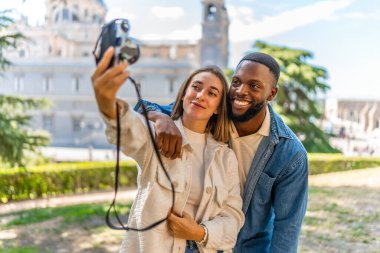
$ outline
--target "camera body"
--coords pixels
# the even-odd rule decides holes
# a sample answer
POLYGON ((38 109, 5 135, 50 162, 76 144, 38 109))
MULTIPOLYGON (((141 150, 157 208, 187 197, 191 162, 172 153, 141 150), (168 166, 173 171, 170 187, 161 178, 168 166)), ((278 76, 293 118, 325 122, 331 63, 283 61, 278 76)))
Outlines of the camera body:
MULTIPOLYGON (((99 53, 96 55, 94 52, 97 65, 104 55, 106 51, 110 46, 114 46, 114 55, 108 67, 109 68, 117 64, 121 61, 126 60, 130 64, 135 63, 138 59, 140 55, 140 50, 139 45, 136 39, 129 37, 129 33, 130 27, 128 19, 114 19, 108 23, 103 26, 102 31, 99 38, 100 42, 99 53)), ((98 42, 96 46, 97 48, 98 42)))

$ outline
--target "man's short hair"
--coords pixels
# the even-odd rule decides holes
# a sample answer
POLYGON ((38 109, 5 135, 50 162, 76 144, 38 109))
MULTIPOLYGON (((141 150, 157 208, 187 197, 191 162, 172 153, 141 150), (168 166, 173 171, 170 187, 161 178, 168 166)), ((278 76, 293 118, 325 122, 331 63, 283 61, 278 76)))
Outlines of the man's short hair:
POLYGON ((268 67, 270 71, 274 76, 275 80, 274 86, 276 86, 279 79, 280 73, 280 67, 276 60, 271 56, 267 54, 259 52, 253 52, 243 57, 238 64, 236 68, 236 71, 238 71, 242 62, 245 61, 251 61, 259 63, 264 65, 268 67))

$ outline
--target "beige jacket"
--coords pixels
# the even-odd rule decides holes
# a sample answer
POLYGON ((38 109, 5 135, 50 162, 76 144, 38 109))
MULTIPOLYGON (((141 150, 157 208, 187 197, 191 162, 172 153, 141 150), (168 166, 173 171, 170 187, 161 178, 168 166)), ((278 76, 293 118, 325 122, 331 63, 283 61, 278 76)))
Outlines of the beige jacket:
MULTIPOLYGON (((204 223, 208 230, 208 241, 204 246, 198 245, 201 252, 206 253, 216 252, 216 250, 229 250, 234 246, 239 231, 243 224, 244 220, 238 175, 238 166, 236 157, 232 150, 225 145, 214 140, 211 135, 208 135, 206 146, 206 171, 204 181, 204 192, 194 220, 204 223)), ((138 177, 138 192, 129 214, 128 226, 140 228, 144 227, 167 216, 172 204, 172 193, 170 183, 159 164, 149 137, 144 118, 132 110, 128 110, 125 103, 120 103, 125 108, 121 110, 121 150, 127 155, 135 159, 139 166, 138 177)), ((163 253, 168 252, 185 253, 186 240, 175 238, 170 234, 165 221, 153 229, 143 232, 127 231, 119 252, 163 253)), ((169 173, 175 187, 176 194, 174 211, 179 214, 183 212, 190 190, 192 170, 191 160, 192 150, 183 133, 182 121, 177 119, 176 124, 183 136, 183 151, 182 159, 172 160, 162 157, 165 166, 169 173)), ((115 121, 104 119, 107 125, 106 134, 109 142, 116 144, 116 134, 115 121)))

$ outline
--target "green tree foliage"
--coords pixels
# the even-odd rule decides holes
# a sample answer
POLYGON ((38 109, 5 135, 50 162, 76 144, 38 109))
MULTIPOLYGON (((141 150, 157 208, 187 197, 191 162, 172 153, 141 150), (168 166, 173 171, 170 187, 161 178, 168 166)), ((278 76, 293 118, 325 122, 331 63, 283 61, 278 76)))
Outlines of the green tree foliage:
MULTIPOLYGON (((42 99, 26 98, 2 95, 1 93, 0 98, 0 162, 13 166, 15 165, 24 166, 29 155, 38 153, 38 147, 49 144, 49 138, 48 134, 41 131, 32 130, 29 126, 31 118, 28 113, 30 110, 46 108, 48 104, 47 100, 42 99)), ((12 63, 5 57, 4 52, 10 49, 15 49, 18 41, 25 39, 25 38, 20 32, 9 32, 9 27, 15 22, 10 16, 10 11, 0 11, 0 79, 2 74, 12 63)))
POLYGON ((281 70, 280 80, 278 84, 279 88, 275 103, 276 109, 284 118, 291 129, 299 136, 308 152, 321 152, 325 153, 332 152, 338 152, 329 143, 326 135, 319 127, 315 125, 314 120, 322 117, 321 109, 318 105, 317 96, 326 93, 330 87, 326 82, 328 75, 326 68, 313 65, 307 62, 309 60, 313 58, 312 52, 304 50, 272 45, 262 41, 256 41, 253 46, 253 50, 269 54, 278 60, 281 70))
MULTIPOLYGON (((320 119, 322 115, 321 109, 316 99, 317 95, 325 94, 330 86, 325 82, 328 77, 327 69, 312 65, 306 61, 313 58, 313 54, 309 51, 272 45, 262 41, 258 41, 253 44, 251 52, 257 51, 269 54, 277 60, 281 69, 280 79, 278 85, 278 93, 274 105, 290 128, 294 131, 301 140, 308 152, 323 153, 338 153, 339 151, 333 148, 329 143, 327 135, 314 123, 316 119, 320 119)), ((233 70, 225 70, 228 80, 232 80, 233 70)))

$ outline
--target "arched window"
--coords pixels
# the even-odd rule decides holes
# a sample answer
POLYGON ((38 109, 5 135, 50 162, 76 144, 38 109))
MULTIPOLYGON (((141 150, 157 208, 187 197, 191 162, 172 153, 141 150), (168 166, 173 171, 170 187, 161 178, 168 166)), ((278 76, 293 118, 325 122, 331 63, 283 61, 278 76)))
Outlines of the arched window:
POLYGON ((217 10, 216 6, 212 4, 210 4, 207 9, 207 20, 210 21, 214 21, 216 20, 217 10))
POLYGON ((79 20, 78 15, 74 13, 73 12, 73 17, 72 18, 74 22, 78 22, 79 20))
POLYGON ((69 10, 66 8, 65 7, 62 11, 62 20, 69 20, 69 10))

